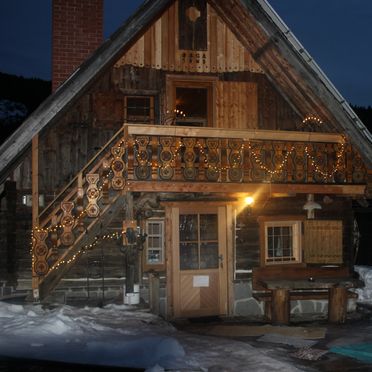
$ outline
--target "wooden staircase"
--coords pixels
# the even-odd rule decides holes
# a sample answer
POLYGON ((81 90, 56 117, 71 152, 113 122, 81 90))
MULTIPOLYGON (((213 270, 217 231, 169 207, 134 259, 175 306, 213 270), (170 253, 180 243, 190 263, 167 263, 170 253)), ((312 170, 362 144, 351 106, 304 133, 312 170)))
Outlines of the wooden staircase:
POLYGON ((34 299, 43 300, 56 286, 69 269, 71 265, 80 256, 103 240, 108 239, 120 239, 123 235, 117 232, 110 234, 102 234, 124 205, 125 188, 127 176, 127 152, 122 128, 110 140, 89 162, 79 173, 39 215, 39 224, 33 228, 32 237, 32 259, 33 293, 34 299))

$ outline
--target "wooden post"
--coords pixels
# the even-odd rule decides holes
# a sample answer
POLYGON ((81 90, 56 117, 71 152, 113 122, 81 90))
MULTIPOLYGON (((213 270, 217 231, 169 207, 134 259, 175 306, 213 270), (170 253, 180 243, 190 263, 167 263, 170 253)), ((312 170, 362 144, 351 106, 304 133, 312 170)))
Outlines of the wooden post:
POLYGON ((335 287, 329 289, 328 315, 329 322, 334 323, 344 323, 346 319, 347 309, 347 300, 348 302, 347 289, 344 287, 335 287))
MULTIPOLYGON (((126 288, 126 293, 134 293, 135 275, 135 267, 137 252, 132 246, 128 245, 126 256, 126 270, 125 274, 126 278, 125 282, 126 288)), ((131 192, 127 192, 125 198, 125 217, 127 221, 133 220, 133 195, 131 192)))
POLYGON ((157 315, 159 315, 160 311, 159 303, 160 297, 159 299, 160 293, 160 281, 159 276, 160 275, 151 273, 149 276, 149 298, 150 308, 151 312, 157 315))
POLYGON ((290 303, 289 290, 280 288, 281 289, 272 289, 272 299, 271 303, 272 309, 271 313, 272 319, 272 324, 289 324, 290 307, 290 303))
MULTIPOLYGON (((38 181, 39 165, 39 161, 38 157, 39 153, 38 149, 39 145, 39 138, 37 133, 32 139, 32 226, 33 232, 38 227, 39 223, 39 192, 38 181)), ((34 266, 32 266, 32 283, 33 297, 34 301, 39 301, 39 278, 34 269, 34 266)), ((34 260, 34 254, 33 257, 34 260)))

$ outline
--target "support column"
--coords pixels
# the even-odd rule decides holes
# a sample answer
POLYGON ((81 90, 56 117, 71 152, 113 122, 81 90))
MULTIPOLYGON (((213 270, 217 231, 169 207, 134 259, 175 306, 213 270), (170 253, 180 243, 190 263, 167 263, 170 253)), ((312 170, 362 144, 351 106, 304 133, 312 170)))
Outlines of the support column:
MULTIPOLYGON (((38 135, 35 135, 32 140, 32 228, 34 232, 39 225, 39 189, 38 185, 39 165, 39 153, 38 149, 39 145, 39 139, 38 135)), ((32 283, 33 297, 34 301, 39 301, 39 278, 34 269, 34 259, 32 258, 32 283)), ((33 258, 34 258, 34 253, 33 254, 33 258)))
POLYGON ((328 313, 328 318, 329 322, 334 323, 345 323, 346 319, 347 309, 347 300, 348 302, 347 289, 344 287, 335 287, 329 289, 328 313))
MULTIPOLYGON (((126 256, 126 263, 125 272, 126 282, 125 280, 126 286, 126 293, 134 293, 135 275, 136 251, 135 247, 128 245, 126 256)), ((125 219, 132 222, 134 213, 133 212, 133 195, 131 192, 127 192, 125 196, 125 219)))
POLYGON ((272 299, 271 304, 272 308, 271 315, 273 324, 280 324, 284 325, 289 324, 290 312, 290 301, 289 290, 280 288, 281 289, 272 289, 272 299))

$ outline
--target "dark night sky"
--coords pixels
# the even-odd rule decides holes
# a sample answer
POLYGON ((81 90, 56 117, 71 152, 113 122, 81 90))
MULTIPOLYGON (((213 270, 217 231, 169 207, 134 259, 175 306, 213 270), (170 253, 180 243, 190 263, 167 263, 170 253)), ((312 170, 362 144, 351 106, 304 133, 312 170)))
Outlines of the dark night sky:
MULTIPOLYGON (((368 106, 372 106, 372 75, 371 71, 372 61, 372 0, 269 0, 270 3, 336 86, 341 93, 352 104, 368 106)), ((2 0, 0 4, 0 71, 30 77, 37 77, 50 80, 51 25, 50 21, 51 9, 51 0, 2 0)), ((105 37, 109 36, 138 6, 143 0, 105 0, 105 37)))

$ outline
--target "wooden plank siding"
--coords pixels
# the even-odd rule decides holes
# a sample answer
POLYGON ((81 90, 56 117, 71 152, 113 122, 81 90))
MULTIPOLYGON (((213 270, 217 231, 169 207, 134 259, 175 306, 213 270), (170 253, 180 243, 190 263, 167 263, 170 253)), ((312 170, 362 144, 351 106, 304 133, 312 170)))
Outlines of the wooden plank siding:
POLYGON ((206 6, 208 14, 207 19, 207 50, 195 51, 180 49, 178 43, 179 35, 178 12, 178 1, 176 1, 138 40, 116 63, 114 67, 119 67, 123 65, 128 65, 181 72, 227 72, 248 71, 262 73, 260 66, 255 62, 252 56, 243 46, 232 32, 216 13, 210 5, 206 6))
POLYGON ((216 115, 217 113, 216 124, 216 128, 245 129, 258 129, 258 107, 257 84, 249 82, 234 82, 218 81, 217 86, 216 115))

